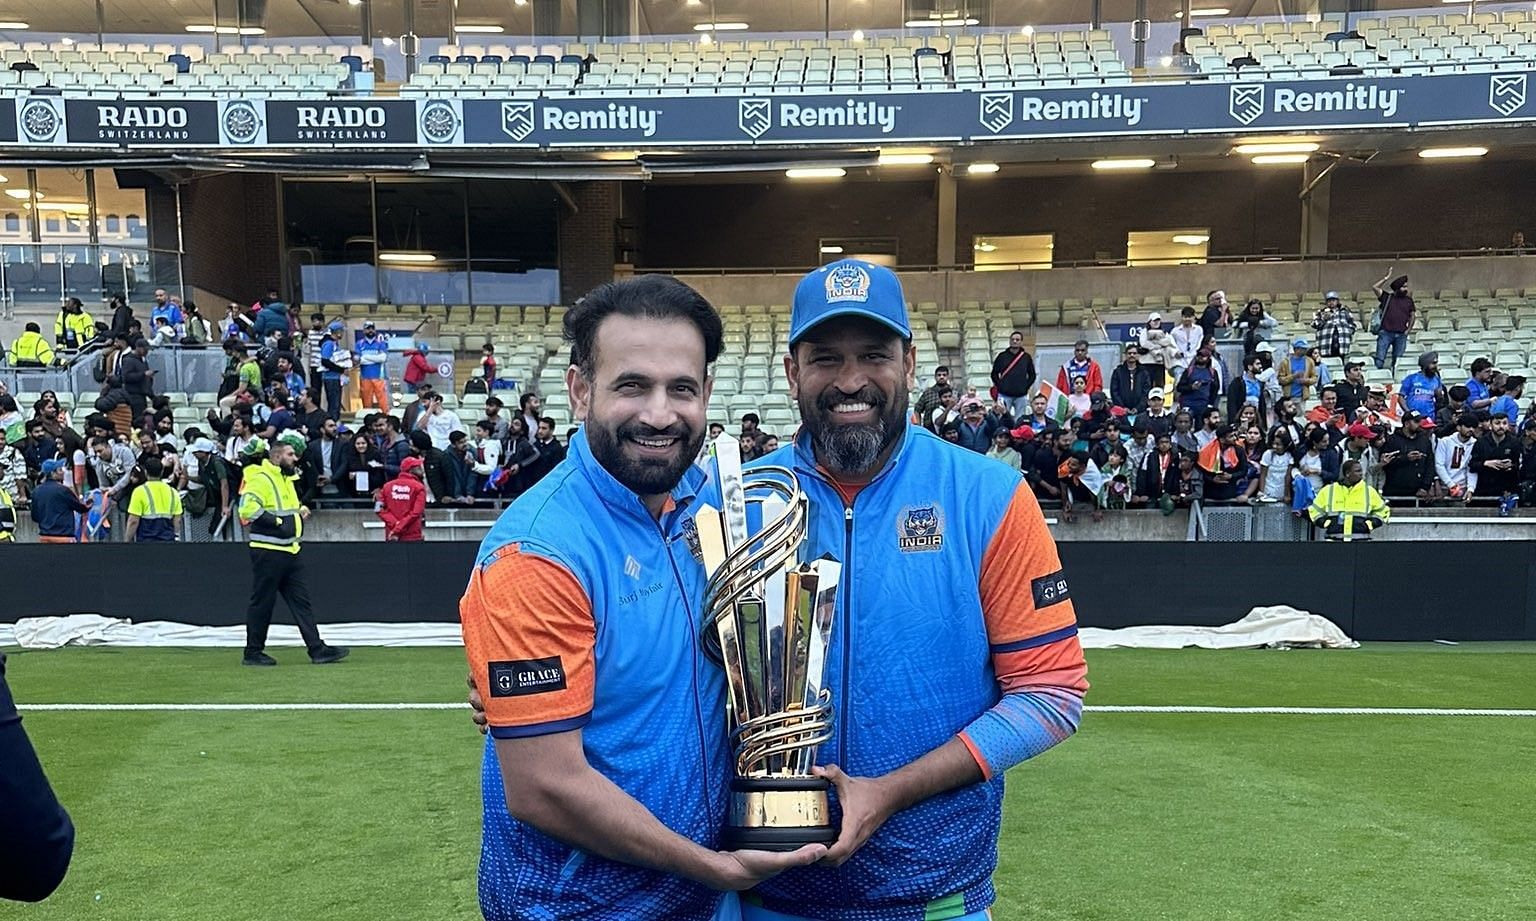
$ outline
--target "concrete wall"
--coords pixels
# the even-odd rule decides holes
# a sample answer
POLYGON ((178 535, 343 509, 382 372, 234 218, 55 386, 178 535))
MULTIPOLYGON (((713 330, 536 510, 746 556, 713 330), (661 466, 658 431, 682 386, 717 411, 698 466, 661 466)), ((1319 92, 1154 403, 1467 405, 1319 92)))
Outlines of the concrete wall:
POLYGON ((273 174, 229 173, 191 180, 181 187, 182 238, 185 246, 184 269, 185 285, 205 308, 205 317, 222 316, 222 304, 231 301, 248 305, 270 288, 280 288, 280 229, 278 218, 280 184, 273 174))

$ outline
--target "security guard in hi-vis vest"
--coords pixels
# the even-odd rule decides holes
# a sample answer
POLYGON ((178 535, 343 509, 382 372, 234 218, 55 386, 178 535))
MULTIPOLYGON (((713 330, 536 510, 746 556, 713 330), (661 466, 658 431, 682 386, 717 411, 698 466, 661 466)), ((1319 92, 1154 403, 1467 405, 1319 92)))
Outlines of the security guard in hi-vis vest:
POLYGON ((253 439, 241 452, 243 475, 238 512, 241 524, 248 531, 253 570, 252 596, 246 615, 247 635, 243 664, 251 666, 275 666, 277 661, 263 652, 277 596, 281 594, 292 614, 313 664, 330 664, 348 656, 348 648, 328 646, 321 639, 313 617, 300 554, 303 525, 311 511, 299 502, 293 483, 297 470, 296 442, 302 445, 302 438, 292 433, 278 438, 269 449, 261 438, 253 439))
POLYGON ((0 544, 8 544, 13 542, 16 523, 16 518, 14 502, 6 490, 0 487, 0 544))

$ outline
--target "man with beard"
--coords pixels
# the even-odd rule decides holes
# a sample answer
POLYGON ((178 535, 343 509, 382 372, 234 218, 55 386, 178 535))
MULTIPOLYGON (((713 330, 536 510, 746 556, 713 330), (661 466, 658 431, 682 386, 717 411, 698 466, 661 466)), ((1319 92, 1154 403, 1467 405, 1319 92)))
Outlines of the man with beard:
POLYGON ((714 850, 724 822, 731 765, 723 724, 724 676, 704 655, 699 643, 705 575, 687 526, 705 475, 692 464, 700 452, 711 385, 707 370, 719 354, 724 332, 717 312, 696 292, 671 277, 646 276, 598 287, 564 316, 562 333, 573 345, 566 381, 575 417, 586 422, 571 440, 566 460, 510 505, 482 544, 460 610, 471 679, 490 725, 482 772, 484 821, 480 875, 480 908, 489 921, 529 917, 705 921, 715 915, 723 890, 743 890, 788 867, 819 860, 827 848, 816 844, 788 854, 714 850))
POLYGON ((957 451, 907 419, 909 390, 914 384, 915 355, 900 283, 890 269, 845 259, 808 274, 795 290, 785 370, 803 422, 797 440, 759 462, 794 469, 812 510, 804 559, 832 555, 852 574, 854 591, 840 593, 825 678, 837 716, 833 736, 820 748, 817 772, 834 784, 841 813, 839 836, 818 866, 794 869, 761 884, 743 899, 743 918, 762 919, 986 918, 991 903, 1005 771, 1073 734, 1088 683, 1068 586, 1036 500, 1016 472, 975 452, 957 451))
POLYGON ((268 448, 262 439, 252 439, 241 453, 243 471, 238 508, 240 523, 248 532, 253 572, 252 596, 246 614, 247 637, 242 664, 249 666, 275 666, 277 661, 263 652, 277 597, 281 593, 299 630, 313 664, 337 663, 349 654, 348 648, 328 646, 321 639, 312 613, 300 545, 304 521, 310 517, 310 510, 299 502, 294 485, 298 464, 294 443, 303 444, 301 436, 285 435, 268 448))

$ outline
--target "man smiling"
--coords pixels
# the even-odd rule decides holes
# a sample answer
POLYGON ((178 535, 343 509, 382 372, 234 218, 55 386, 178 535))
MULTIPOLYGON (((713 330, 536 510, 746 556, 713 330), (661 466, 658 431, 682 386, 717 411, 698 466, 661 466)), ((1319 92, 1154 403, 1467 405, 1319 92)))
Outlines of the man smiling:
POLYGON ((1088 683, 1069 588, 1037 503, 1015 471, 970 451, 958 451, 905 418, 916 363, 903 293, 894 273, 869 263, 846 259, 810 273, 796 288, 785 371, 804 424, 798 439, 760 462, 793 468, 809 498, 811 515, 803 559, 831 555, 845 565, 825 679, 835 706, 834 736, 819 749, 818 771, 834 783, 840 833, 819 866, 792 869, 743 897, 743 916, 750 921, 907 921, 985 918, 992 900, 1005 770, 1072 735, 1088 683))
POLYGON ((788 854, 713 850, 725 817, 729 771, 722 674, 701 653, 703 570, 685 527, 704 474, 691 466, 701 447, 710 388, 707 372, 721 350, 722 322, 705 299, 673 278, 646 276, 597 288, 564 316, 564 336, 573 346, 566 381, 575 415, 586 424, 570 441, 567 458, 510 506, 483 542, 461 608, 465 645, 477 697, 484 703, 490 732, 482 768, 484 824, 480 877, 481 912, 491 921, 568 918, 608 921, 647 918, 705 921, 722 905, 718 890, 744 889, 789 866, 802 865, 823 856, 822 844, 788 854))

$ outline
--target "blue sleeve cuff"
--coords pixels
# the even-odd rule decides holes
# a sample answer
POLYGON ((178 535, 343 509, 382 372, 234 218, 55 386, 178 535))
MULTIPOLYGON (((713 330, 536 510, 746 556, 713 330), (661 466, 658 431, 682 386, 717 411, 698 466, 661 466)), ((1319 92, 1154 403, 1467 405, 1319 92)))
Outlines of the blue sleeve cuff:
POLYGON ((535 737, 569 731, 581 728, 590 721, 591 715, 590 711, 578 716, 560 720, 523 726, 503 727, 491 726, 488 732, 491 736, 498 739, 509 739, 535 737))
POLYGON ((985 768, 990 775, 1000 774, 1020 763, 1042 753, 1072 735, 1079 724, 1082 707, 1081 696, 1071 691, 1051 688, 1007 693, 999 702, 968 725, 964 731, 986 762, 985 768))

